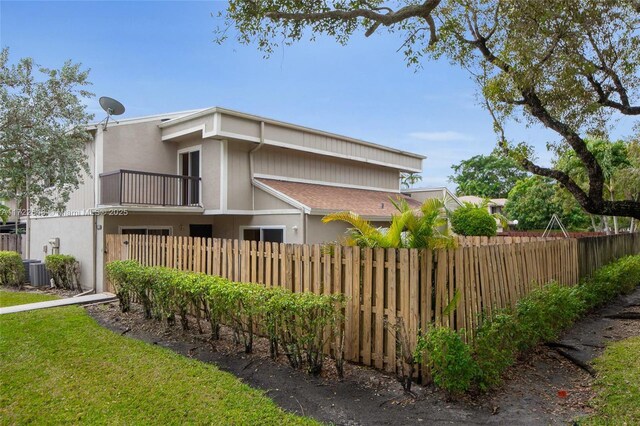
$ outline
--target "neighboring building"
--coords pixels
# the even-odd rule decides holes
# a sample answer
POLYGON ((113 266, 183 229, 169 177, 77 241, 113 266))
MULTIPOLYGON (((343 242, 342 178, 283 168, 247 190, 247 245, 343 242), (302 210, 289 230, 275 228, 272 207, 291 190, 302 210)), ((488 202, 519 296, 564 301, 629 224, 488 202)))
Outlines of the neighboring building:
MULTIPOLYGON (((507 199, 505 198, 494 198, 489 200, 487 207, 487 210, 492 214, 503 214, 505 203, 506 205, 507 199)), ((475 196, 459 196, 459 200, 463 202, 469 202, 476 205, 481 205, 486 199, 481 197, 475 196)))
POLYGON ((451 211, 452 211, 463 205, 462 201, 446 187, 440 187, 436 188, 417 188, 403 189, 402 193, 409 196, 422 204, 425 200, 434 198, 444 200, 446 208, 451 211))
POLYGON ((399 187, 401 173, 422 171, 423 156, 343 136, 226 109, 216 107, 197 111, 168 114, 111 122, 105 130, 100 123, 89 127, 95 138, 86 148, 91 174, 71 197, 64 215, 31 218, 30 257, 42 259, 50 251, 49 240, 59 238, 59 253, 72 254, 81 261, 83 283, 95 281, 98 291, 102 289, 103 256, 105 233, 196 236, 294 243, 316 243, 341 239, 347 226, 341 223, 321 224, 322 217, 329 212, 350 210, 383 226, 395 211, 388 198, 405 197, 412 206, 419 207, 419 202, 402 194, 399 187))

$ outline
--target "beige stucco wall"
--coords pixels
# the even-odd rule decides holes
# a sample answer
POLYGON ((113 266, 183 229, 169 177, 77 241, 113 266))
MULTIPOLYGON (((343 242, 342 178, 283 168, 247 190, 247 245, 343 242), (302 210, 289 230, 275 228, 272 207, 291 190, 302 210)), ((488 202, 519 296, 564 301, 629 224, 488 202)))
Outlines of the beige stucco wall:
POLYGON ((161 119, 151 121, 108 127, 107 131, 103 132, 103 171, 108 172, 120 169, 127 169, 151 172, 175 174, 177 165, 177 145, 172 142, 162 142, 159 126, 161 119))
MULTIPOLYGON (((310 244, 325 243, 338 242, 342 243, 346 237, 346 232, 350 226, 343 222, 330 222, 325 224, 321 221, 323 216, 309 215, 307 218, 306 228, 307 236, 307 243, 310 244)), ((372 222, 372 225, 376 227, 389 227, 389 222, 372 222)))
POLYGON ((285 226, 285 239, 287 243, 302 243, 302 220, 300 214, 273 215, 260 215, 256 216, 248 215, 220 216, 198 215, 152 214, 132 213, 126 216, 106 216, 103 232, 107 234, 118 234, 121 226, 166 226, 171 227, 175 236, 189 236, 189 224, 213 224, 213 236, 217 238, 223 238, 236 239, 240 238, 240 226, 285 226))
POLYGON ((57 237, 61 240, 59 254, 66 254, 74 256, 80 263, 80 281, 84 289, 91 289, 93 285, 93 216, 79 216, 77 217, 59 217, 33 218, 31 222, 30 245, 30 258, 44 260, 47 254, 52 254, 51 247, 48 243, 50 239, 57 237), (47 247, 47 252, 44 252, 43 247, 47 247))
POLYGON ((254 196, 255 210, 271 210, 292 209, 296 208, 287 203, 265 192, 258 188, 254 188, 254 196))

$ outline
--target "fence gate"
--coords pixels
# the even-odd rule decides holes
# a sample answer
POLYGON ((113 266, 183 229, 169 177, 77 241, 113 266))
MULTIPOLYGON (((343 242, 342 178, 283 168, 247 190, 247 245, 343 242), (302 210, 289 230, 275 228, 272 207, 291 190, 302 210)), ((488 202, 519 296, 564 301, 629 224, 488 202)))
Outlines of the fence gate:
MULTIPOLYGON (((129 235, 112 234, 108 234, 105 239, 104 262, 105 267, 110 262, 117 260, 125 260, 129 259, 129 235)), ((106 276, 106 270, 104 270, 104 291, 109 292, 114 292, 115 290, 109 281, 106 276)))

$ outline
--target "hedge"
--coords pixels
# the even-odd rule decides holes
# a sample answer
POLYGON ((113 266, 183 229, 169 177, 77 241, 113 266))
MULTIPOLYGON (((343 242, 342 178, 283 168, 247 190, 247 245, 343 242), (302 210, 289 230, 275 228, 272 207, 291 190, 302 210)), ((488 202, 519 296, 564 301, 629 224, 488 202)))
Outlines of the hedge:
POLYGON ((218 340, 221 323, 231 327, 236 342, 243 345, 245 352, 252 353, 255 334, 260 333, 269 338, 271 355, 274 359, 282 350, 293 368, 305 368, 311 374, 320 374, 323 365, 325 345, 332 344, 339 375, 342 374, 342 314, 345 300, 343 295, 320 295, 312 293, 296 293, 280 288, 268 288, 258 284, 233 282, 220 277, 160 267, 145 267, 134 261, 113 261, 106 266, 108 277, 114 285, 122 312, 129 311, 132 299, 141 303, 146 319, 166 320, 169 325, 175 324, 176 317, 180 317, 182 327, 186 330, 192 326, 188 314, 194 314, 197 326, 201 329, 200 320, 204 318, 211 323, 211 337, 218 340))
POLYGON ((640 282, 640 255, 622 258, 597 270, 591 277, 572 287, 551 283, 533 291, 518 301, 515 308, 502 310, 482 319, 481 325, 476 331, 474 339, 469 343, 464 343, 461 336, 464 331, 457 333, 449 329, 432 328, 420 335, 414 359, 419 363, 426 356, 436 385, 453 393, 459 393, 473 388, 487 390, 500 384, 505 369, 514 363, 518 355, 543 342, 557 338, 561 332, 590 310, 608 302, 618 295, 632 292, 640 282))
POLYGON ((79 280, 80 270, 78 261, 72 255, 56 254, 46 256, 45 261, 45 265, 47 270, 54 281, 56 287, 72 290, 81 290, 81 288, 79 280))
POLYGON ((21 287, 25 280, 25 271, 20 254, 13 251, 0 251, 0 285, 21 287))
POLYGON ((468 204, 455 210, 450 217, 452 229, 456 234, 466 236, 495 236, 497 232, 497 226, 495 218, 488 212, 486 208, 470 204, 468 204))

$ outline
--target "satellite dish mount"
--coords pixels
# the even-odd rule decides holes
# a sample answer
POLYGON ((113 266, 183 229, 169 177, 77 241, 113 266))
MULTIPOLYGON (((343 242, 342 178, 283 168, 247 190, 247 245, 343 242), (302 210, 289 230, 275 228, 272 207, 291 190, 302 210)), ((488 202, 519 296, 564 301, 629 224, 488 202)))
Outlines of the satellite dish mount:
MULTIPOLYGON (((125 112, 125 108, 122 103, 114 99, 109 97, 104 96, 99 99, 100 106, 107 113, 107 117, 99 124, 103 124, 103 130, 106 130, 109 122, 112 116, 117 116, 122 114, 125 112)), ((114 120, 117 124, 119 121, 114 120)))

